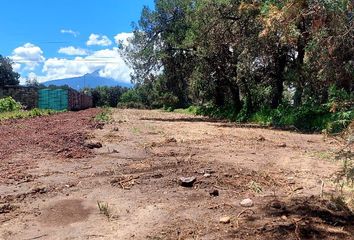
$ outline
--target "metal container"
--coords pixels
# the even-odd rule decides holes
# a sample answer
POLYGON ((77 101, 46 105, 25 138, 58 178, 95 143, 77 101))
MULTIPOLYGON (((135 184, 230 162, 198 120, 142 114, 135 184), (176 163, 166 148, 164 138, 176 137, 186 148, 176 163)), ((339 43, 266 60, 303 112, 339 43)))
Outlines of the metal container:
POLYGON ((38 93, 39 98, 38 101, 38 107, 41 109, 50 109, 59 111, 68 110, 80 110, 90 108, 93 106, 92 97, 87 95, 83 93, 78 92, 72 89, 41 89, 38 93))

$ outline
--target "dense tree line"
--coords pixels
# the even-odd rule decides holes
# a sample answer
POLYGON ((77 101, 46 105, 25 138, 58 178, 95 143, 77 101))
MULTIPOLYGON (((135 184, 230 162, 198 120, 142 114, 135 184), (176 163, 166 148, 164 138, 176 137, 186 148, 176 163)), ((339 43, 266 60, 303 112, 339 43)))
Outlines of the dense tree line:
POLYGON ((121 86, 112 87, 100 86, 100 87, 84 89, 83 92, 92 96, 93 102, 94 107, 117 107, 119 101, 123 93, 127 92, 129 88, 119 87, 121 86))
POLYGON ((134 36, 128 45, 123 47, 123 55, 128 63, 133 69, 132 79, 136 83, 135 94, 140 95, 140 101, 149 106, 179 108, 194 105, 231 109, 235 118, 248 118, 253 114, 263 109, 277 109, 286 107, 299 108, 306 106, 314 108, 329 102, 336 91, 350 99, 353 90, 354 68, 354 44, 353 1, 345 0, 252 0, 156 0, 154 10, 144 6, 139 23, 134 24, 134 36))

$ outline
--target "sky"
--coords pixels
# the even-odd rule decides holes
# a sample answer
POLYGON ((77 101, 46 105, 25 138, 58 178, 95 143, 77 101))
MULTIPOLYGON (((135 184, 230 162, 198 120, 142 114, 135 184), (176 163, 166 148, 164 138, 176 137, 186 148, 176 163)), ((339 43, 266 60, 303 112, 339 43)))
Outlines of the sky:
POLYGON ((14 62, 13 69, 21 74, 21 82, 23 83, 27 77, 34 78, 41 82, 57 79, 79 76, 99 70, 101 76, 112 78, 119 81, 130 82, 130 70, 118 53, 118 45, 121 41, 126 42, 132 35, 131 22, 138 22, 143 6, 153 7, 153 0, 0 0, 0 54, 11 58, 14 62))

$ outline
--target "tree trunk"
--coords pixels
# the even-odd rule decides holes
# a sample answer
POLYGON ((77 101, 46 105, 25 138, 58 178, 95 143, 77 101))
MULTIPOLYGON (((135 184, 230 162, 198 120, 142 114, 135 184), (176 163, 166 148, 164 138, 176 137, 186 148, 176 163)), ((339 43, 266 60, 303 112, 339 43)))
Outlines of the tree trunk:
POLYGON ((303 88, 299 86, 296 89, 294 96, 294 105, 295 107, 299 107, 300 106, 302 102, 303 88))
POLYGON ((241 111, 242 107, 241 101, 240 98, 240 90, 238 86, 239 85, 233 84, 230 83, 230 91, 232 95, 232 99, 234 108, 237 112, 241 111))
POLYGON ((225 104, 225 97, 223 88, 220 85, 220 83, 217 83, 217 85, 215 89, 216 93, 215 91, 215 102, 216 106, 221 107, 223 107, 225 104))
POLYGON ((275 72, 273 86, 273 93, 271 103, 271 108, 276 109, 282 102, 283 93, 284 89, 284 73, 286 66, 287 55, 287 51, 285 49, 281 49, 280 51, 280 55, 277 56, 275 68, 275 72))
POLYGON ((307 44, 308 38, 306 31, 306 27, 305 20, 306 19, 302 18, 302 21, 300 21, 297 27, 300 31, 300 36, 298 37, 297 44, 297 51, 298 55, 296 61, 296 65, 297 73, 299 74, 298 79, 296 90, 294 97, 294 106, 298 107, 302 104, 303 87, 302 87, 305 81, 303 68, 305 55, 305 49, 307 44))

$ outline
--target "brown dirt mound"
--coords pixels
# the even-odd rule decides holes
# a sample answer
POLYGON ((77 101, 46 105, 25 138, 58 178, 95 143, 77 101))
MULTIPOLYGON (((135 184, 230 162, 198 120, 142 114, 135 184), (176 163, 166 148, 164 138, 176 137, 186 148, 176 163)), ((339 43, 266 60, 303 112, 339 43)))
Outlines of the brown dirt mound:
POLYGON ((32 164, 37 159, 43 158, 45 152, 60 158, 81 158, 91 156, 91 150, 83 145, 87 137, 86 131, 94 126, 93 117, 101 110, 97 109, 90 109, 85 111, 75 112, 68 112, 49 116, 26 119, 4 121, 0 125, 0 159, 1 163, 0 168, 0 182, 11 179, 18 180, 22 178, 20 174, 32 164))

